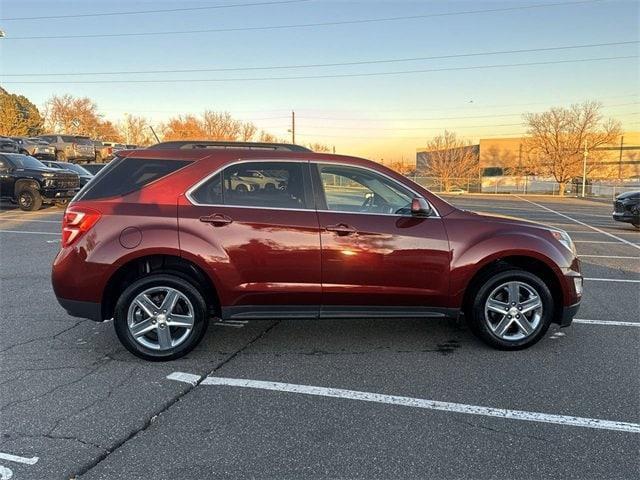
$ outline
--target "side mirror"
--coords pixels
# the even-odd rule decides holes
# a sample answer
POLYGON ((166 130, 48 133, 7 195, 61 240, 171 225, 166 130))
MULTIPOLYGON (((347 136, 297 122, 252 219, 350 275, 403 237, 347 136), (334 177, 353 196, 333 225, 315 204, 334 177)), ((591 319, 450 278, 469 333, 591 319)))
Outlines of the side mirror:
POLYGON ((414 215, 427 216, 431 213, 431 209, 429 204, 424 198, 420 197, 413 197, 411 205, 411 213, 414 215))

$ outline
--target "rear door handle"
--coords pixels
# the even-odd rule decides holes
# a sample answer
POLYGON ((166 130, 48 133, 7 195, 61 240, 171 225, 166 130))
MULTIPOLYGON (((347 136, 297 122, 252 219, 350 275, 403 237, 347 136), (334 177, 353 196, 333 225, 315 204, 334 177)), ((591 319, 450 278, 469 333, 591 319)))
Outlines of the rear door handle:
POLYGON ((226 215, 217 213, 206 216, 202 216, 198 219, 204 223, 208 223, 214 226, 222 226, 227 225, 233 222, 232 218, 231 218, 226 215))
POLYGON ((337 233, 339 235, 343 236, 352 234, 357 233, 357 230, 352 227, 348 225, 344 224, 339 224, 327 226, 324 228, 328 231, 337 233))

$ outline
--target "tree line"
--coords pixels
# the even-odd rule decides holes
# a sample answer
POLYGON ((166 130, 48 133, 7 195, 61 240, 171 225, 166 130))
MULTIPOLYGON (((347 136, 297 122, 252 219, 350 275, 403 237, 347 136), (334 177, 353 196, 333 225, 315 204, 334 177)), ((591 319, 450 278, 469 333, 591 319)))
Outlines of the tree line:
MULTIPOLYGON (((126 114, 120 122, 114 123, 104 118, 95 102, 86 97, 75 97, 69 94, 53 96, 46 101, 41 111, 24 96, 10 93, 0 87, 0 136, 33 136, 45 133, 55 133, 86 136, 99 140, 147 146, 157 142, 149 122, 145 117, 126 114)), ((287 143, 288 141, 261 129, 251 122, 236 119, 230 113, 207 110, 198 115, 189 114, 172 117, 166 122, 155 126, 155 132, 162 141, 188 139, 216 140, 225 141, 250 141, 287 143)), ((327 152, 331 149, 324 144, 313 143, 306 146, 317 152, 327 152)))

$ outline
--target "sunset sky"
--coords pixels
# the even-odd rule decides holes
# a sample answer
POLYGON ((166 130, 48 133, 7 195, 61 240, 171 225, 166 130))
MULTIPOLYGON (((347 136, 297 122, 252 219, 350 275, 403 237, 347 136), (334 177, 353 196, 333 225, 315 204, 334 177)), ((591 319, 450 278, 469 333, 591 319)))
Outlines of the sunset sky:
POLYGON ((12 93, 24 94, 40 107, 50 95, 67 93, 93 98, 107 118, 117 121, 126 112, 147 117, 155 125, 178 113, 198 113, 205 109, 224 110, 282 137, 288 137, 290 110, 296 110, 298 143, 318 142, 336 147, 336 151, 375 159, 415 161, 415 150, 444 128, 455 131, 471 140, 488 136, 514 135, 523 132, 521 113, 590 99, 601 100, 606 114, 620 120, 626 130, 639 130, 639 3, 635 1, 590 1, 532 0, 520 2, 450 1, 285 1, 268 0, 150 1, 66 1, 0 0, 0 27, 7 35, 0 40, 0 84, 12 93), (605 46, 354 65, 200 72, 49 76, 42 74, 157 70, 226 69, 360 62, 613 43, 637 42, 605 46), (23 19, 27 17, 43 17, 195 7, 199 10, 58 18, 23 19), (306 27, 249 30, 245 28, 357 21, 410 16, 421 18, 306 27), (319 78, 276 79, 272 77, 311 77, 385 72, 381 75, 319 78), (489 68, 471 67, 560 61, 573 62, 489 68), (246 29, 228 32, 170 33, 178 30, 246 29), (107 37, 73 38, 20 38, 111 34, 107 37), (165 83, 128 83, 124 80, 169 80, 165 83), (150 32, 159 34, 127 36, 121 34, 150 32), (116 80, 123 83, 75 83, 116 80), (432 70, 412 73, 388 73, 417 70, 432 70), (202 8, 234 4, 231 8, 202 8))

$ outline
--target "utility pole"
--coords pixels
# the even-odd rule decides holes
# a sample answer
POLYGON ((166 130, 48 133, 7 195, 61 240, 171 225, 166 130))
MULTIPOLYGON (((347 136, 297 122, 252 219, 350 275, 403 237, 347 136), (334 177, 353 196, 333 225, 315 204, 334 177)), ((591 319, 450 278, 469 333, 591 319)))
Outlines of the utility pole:
POLYGON ((291 130, 292 136, 292 144, 294 144, 296 143, 295 136, 295 113, 296 112, 292 111, 292 126, 291 130))
POLYGON ((583 199, 585 197, 586 183, 586 171, 588 152, 586 138, 584 143, 583 162, 583 169, 582 190, 582 195, 583 199))
POLYGON ((619 169, 618 176, 619 180, 621 180, 622 174, 621 169, 622 171, 622 158, 623 152, 624 138, 624 134, 623 136, 622 134, 620 143, 619 162, 619 169))

